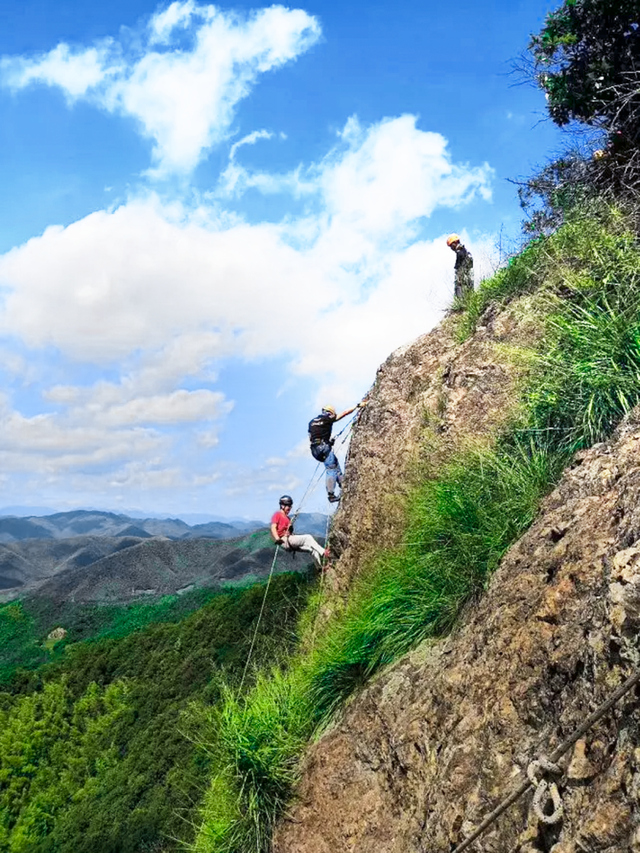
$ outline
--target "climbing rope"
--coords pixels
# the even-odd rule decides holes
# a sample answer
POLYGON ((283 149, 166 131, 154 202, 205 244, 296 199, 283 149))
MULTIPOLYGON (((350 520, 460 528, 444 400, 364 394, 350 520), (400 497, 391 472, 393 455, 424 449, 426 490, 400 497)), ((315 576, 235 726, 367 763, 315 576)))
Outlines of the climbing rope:
MULTIPOLYGON (((314 650, 320 613, 324 597, 326 566, 322 565, 319 597, 313 627, 311 641, 311 650, 314 650)), ((339 447, 343 445, 349 437, 350 432, 357 421, 360 409, 356 412, 343 428, 336 436, 336 441, 347 429, 349 431, 342 440, 339 447)), ((325 551, 328 544, 329 529, 332 516, 327 514, 327 519, 324 539, 325 543, 325 551)), ((326 560, 326 556, 322 561, 326 560)))
MULTIPOLYGON (((357 408, 355 412, 347 422, 340 432, 334 437, 336 441, 342 436, 345 431, 349 430, 350 434, 351 431, 358 421, 363 409, 357 408)), ((349 436, 349 434, 341 441, 339 447, 343 445, 346 441, 349 436)))
MULTIPOLYGON (((319 618, 324 596, 324 592, 326 571, 326 566, 323 564, 321 571, 320 589, 319 592, 318 604, 315 615, 311 640, 311 650, 314 650, 319 618)), ((327 516, 327 520, 325 532, 325 552, 327 547, 328 538, 331 516, 327 516)), ((323 557, 323 562, 327 559, 323 557)))
POLYGON ((315 490, 322 477, 323 472, 319 470, 322 463, 318 462, 297 509, 296 510, 291 519, 291 524, 294 525, 301 511, 305 501, 315 490))
MULTIPOLYGON (((277 559, 280 546, 276 545, 273 559, 259 613, 240 684, 239 691, 241 692, 244 684, 255 646, 256 641, 263 615, 269 590, 277 559)), ((316 488, 322 476, 322 470, 316 478, 322 463, 318 462, 296 511, 291 520, 293 525, 300 513, 306 499, 316 488)), ((359 410, 355 414, 335 438, 339 438, 348 428, 352 428, 357 417, 359 410)), ((325 549, 327 540, 331 516, 328 514, 325 535, 325 549)), ((322 594, 324 586, 324 565, 322 569, 321 592, 318 614, 322 599, 322 594)), ((313 639, 311 643, 315 642, 315 636, 317 617, 314 624, 313 639)), ((344 444, 349 436, 348 433, 340 444, 344 444)))
POLYGON ((256 641, 258 632, 262 619, 269 589, 276 563, 279 548, 276 544, 274 555, 269 574, 257 622, 256 623, 252 640, 240 684, 239 692, 241 692, 244 684, 248 669, 252 656, 256 641))
MULTIPOLYGON (((293 525, 301 512, 306 500, 312 494, 322 478, 323 474, 322 468, 323 462, 318 462, 304 493, 291 520, 293 525)), ((359 410, 354 414, 348 421, 343 428, 334 438, 334 444, 348 429, 349 432, 338 445, 338 450, 346 442, 349 437, 350 432, 357 420, 359 410)))
MULTIPOLYGON (((572 746, 626 694, 640 682, 640 670, 637 670, 604 702, 593 712, 573 734, 563 741, 548 758, 542 757, 529 765, 526 780, 491 812, 473 833, 452 851, 452 853, 463 853, 481 835, 514 803, 537 782, 537 774, 541 769, 550 772, 558 771, 557 762, 572 746)), ((534 808, 537 817, 547 823, 559 813, 555 822, 559 821, 562 816, 562 806, 555 782, 547 786, 538 797, 539 783, 538 784, 535 797, 538 801, 534 808), (544 802, 550 795, 554 806, 554 814, 548 816, 544 814, 544 802), (555 786, 557 800, 552 790, 555 786), (543 815, 541 819, 539 813, 543 815)))
MULTIPOLYGON (((274 555, 269 574, 258 618, 255 628, 240 684, 240 692, 244 684, 254 649, 263 614, 270 585, 274 571, 280 546, 276 544, 274 555)), ((294 523, 302 508, 304 500, 311 494, 321 479, 322 470, 316 480, 316 474, 322 463, 318 463, 311 478, 298 508, 291 521, 294 523)), ((327 518, 327 533, 330 519, 329 515, 327 518)))

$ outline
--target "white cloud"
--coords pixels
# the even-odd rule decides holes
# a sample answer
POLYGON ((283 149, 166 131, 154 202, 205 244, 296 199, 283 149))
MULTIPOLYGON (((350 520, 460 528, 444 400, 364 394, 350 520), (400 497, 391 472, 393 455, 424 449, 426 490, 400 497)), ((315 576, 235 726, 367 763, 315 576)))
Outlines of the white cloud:
MULTIPOLYGON (((5 86, 15 91, 37 83, 61 87, 70 102, 85 96, 89 90, 93 89, 103 82, 108 73, 107 69, 110 41, 106 41, 99 47, 75 51, 63 43, 48 53, 33 59, 3 57, 0 61, 0 69, 1 79, 5 86)), ((111 73, 116 70, 112 66, 111 73)))
POLYGON ((164 44, 169 43, 171 35, 174 33, 176 28, 187 26, 196 12, 197 8, 196 4, 190 0, 186 2, 173 2, 162 12, 156 13, 152 18, 149 24, 149 30, 150 34, 149 39, 149 44, 164 44))
MULTIPOLYGON (((170 393, 184 375, 215 376, 212 365, 225 355, 250 358, 291 354, 294 372, 303 376, 324 376, 329 388, 355 388, 391 349, 433 325, 449 298, 452 285, 452 258, 442 238, 418 239, 419 224, 439 206, 456 209, 475 196, 488 197, 492 171, 487 167, 452 163, 443 136, 416 129, 414 117, 405 116, 363 129, 351 119, 336 149, 320 163, 307 169, 304 181, 312 182, 317 213, 279 224, 207 223, 176 205, 167 208, 154 198, 130 202, 112 211, 95 213, 63 229, 57 226, 0 258, 0 283, 6 294, 0 317, 0 330, 21 336, 31 347, 54 346, 72 358, 106 365, 139 354, 134 391, 108 417, 142 417, 142 406, 131 402, 136 398, 170 393)), ((62 403, 69 390, 55 389, 51 399, 62 403)), ((148 411, 159 411, 165 404, 147 402, 148 411)), ((185 411, 199 411, 192 396, 185 411)))
POLYGON ((231 146, 229 157, 230 161, 234 159, 237 149, 244 145, 254 145, 259 139, 272 139, 274 134, 263 129, 251 133, 242 138, 231 146))
POLYGON ((55 415, 38 415, 28 419, 17 412, 6 412, 0 419, 0 439, 2 443, 2 466, 4 470, 20 470, 23 466, 25 457, 29 459, 28 470, 40 467, 59 471, 71 468, 81 468, 129 458, 138 455, 145 457, 149 454, 159 452, 166 443, 164 437, 150 429, 109 430, 99 424, 71 425, 55 415))
MULTIPOLYGON (((287 357, 288 373, 279 377, 309 379, 310 395, 343 408, 357 401, 390 351, 432 327, 453 295, 453 257, 441 234, 427 237, 423 225, 435 209, 451 209, 450 230, 462 231, 459 209, 473 197, 488 197, 492 175, 490 167, 453 163, 442 135, 418 130, 414 116, 402 116, 364 128, 351 119, 326 158, 283 176, 270 176, 281 192, 305 193, 306 214, 275 224, 249 224, 212 206, 191 210, 147 195, 109 211, 96 212, 67 227, 51 227, 42 235, 0 257, 0 331, 36 352, 48 348, 73 363, 113 371, 115 378, 88 385, 54 382, 44 396, 55 412, 30 419, 11 411, 8 401, 0 425, 3 470, 39 472, 55 484, 63 477, 81 496, 105 489, 116 501, 121 491, 156 489, 217 489, 231 498, 271 496, 304 486, 309 459, 305 440, 283 456, 283 448, 270 446, 263 465, 225 466, 219 431, 234 404, 219 385, 218 370, 225 361, 287 357)), ((477 260, 487 250, 486 241, 464 236, 477 260)), ((260 176, 241 169, 245 184, 260 176)))
POLYGON ((284 471, 280 468, 264 467, 260 468, 243 468, 235 471, 224 489, 225 496, 238 498, 250 496, 254 499, 259 498, 273 500, 275 495, 286 493, 296 493, 304 484, 304 480, 291 470, 284 471))
POLYGON ((287 464, 287 459, 284 457, 269 457, 265 460, 265 464, 270 467, 279 467, 283 466, 287 464))
POLYGON ((399 118, 386 119, 373 127, 363 128, 355 117, 350 119, 341 135, 347 147, 345 153, 339 148, 329 156, 322 167, 322 188, 329 212, 339 217, 341 228, 345 224, 373 234, 389 233, 418 218, 429 216, 436 206, 458 207, 478 191, 486 199, 490 195, 487 181, 490 171, 487 165, 472 168, 467 164, 453 164, 448 156, 446 139, 438 133, 419 131, 416 127, 416 116, 405 115, 399 118))
POLYGON ((181 488, 187 485, 186 477, 178 467, 168 468, 153 468, 143 463, 131 462, 111 476, 109 485, 116 489, 123 489, 127 491, 138 490, 149 492, 162 491, 181 488))
POLYGON ((219 446, 219 437, 217 432, 212 430, 206 430, 195 433, 197 445, 205 449, 210 449, 219 446))
POLYGON ((115 426, 149 424, 174 424, 198 422, 217 418, 230 410, 231 404, 225 403, 223 393, 205 390, 189 391, 181 389, 168 394, 149 397, 138 397, 121 405, 112 407, 105 416, 106 426, 115 426))
POLYGON ((238 103, 249 94, 260 74, 279 67, 303 53, 319 39, 320 29, 317 19, 300 10, 275 5, 244 16, 209 5, 200 6, 189 0, 174 3, 151 18, 140 49, 129 43, 103 40, 89 48, 75 50, 63 42, 48 53, 34 57, 3 57, 0 61, 0 78, 6 87, 16 90, 38 83, 61 88, 70 102, 85 99, 110 112, 135 117, 145 137, 152 139, 156 175, 191 171, 211 147, 227 138, 238 103), (187 48, 178 36, 186 28, 192 40, 187 48))
MULTIPOLYGON (((118 488, 124 483, 136 483, 139 489, 151 488, 151 483, 160 483, 188 485, 193 477, 185 468, 189 463, 184 453, 177 456, 173 439, 162 431, 166 427, 208 426, 198 436, 206 436, 200 446, 210 449, 218 443, 216 425, 227 416, 234 404, 218 391, 177 389, 164 394, 144 395, 140 388, 150 388, 148 372, 144 369, 132 372, 119 383, 100 381, 89 387, 55 385, 43 395, 48 402, 59 405, 59 411, 28 417, 12 410, 9 400, 5 395, 0 402, 0 463, 4 470, 15 472, 27 471, 33 476, 46 477, 52 483, 59 482, 61 476, 81 478, 85 490, 89 483, 102 482, 103 487, 118 488), (100 469, 100 473, 90 474, 93 469, 100 469)), ((213 482, 220 476, 215 472, 200 475, 199 486, 213 482)), ((169 382, 175 382, 178 374, 173 370, 168 373, 169 382)), ((165 376, 156 386, 166 385, 165 376)))

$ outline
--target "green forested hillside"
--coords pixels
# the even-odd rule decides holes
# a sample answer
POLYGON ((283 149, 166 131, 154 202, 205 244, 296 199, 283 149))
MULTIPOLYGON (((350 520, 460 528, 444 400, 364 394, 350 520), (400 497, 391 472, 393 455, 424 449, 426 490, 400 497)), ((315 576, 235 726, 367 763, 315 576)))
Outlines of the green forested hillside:
MULTIPOLYGON (((79 853, 173 850, 194 835, 195 810, 210 774, 208 753, 198 745, 201 718, 217 703, 224 686, 239 683, 266 587, 260 584, 241 590, 210 595, 210 600, 188 615, 171 602, 94 615, 94 638, 70 644, 50 663, 27 670, 15 670, 16 661, 4 662, 5 692, 0 693, 0 851, 65 851, 79 853), (140 625, 152 617, 155 624, 140 625)), ((255 665, 283 658, 295 643, 297 620, 306 598, 309 581, 304 576, 287 574, 274 578, 269 591, 253 661, 255 665)), ((33 627, 33 617, 14 604, 7 619, 33 627)))

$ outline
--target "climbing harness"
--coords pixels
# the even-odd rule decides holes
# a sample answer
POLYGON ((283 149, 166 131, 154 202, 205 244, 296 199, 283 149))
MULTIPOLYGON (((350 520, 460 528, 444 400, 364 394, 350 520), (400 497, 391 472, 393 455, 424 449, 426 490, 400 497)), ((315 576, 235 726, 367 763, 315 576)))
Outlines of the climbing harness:
MULTIPOLYGON (((453 849, 452 853, 461 853, 469 848, 472 843, 481 835, 513 804, 534 784, 531 777, 537 779, 537 770, 553 767, 555 773, 557 761, 599 720, 628 692, 640 682, 640 670, 637 670, 604 702, 591 714, 575 732, 561 743, 548 758, 541 758, 529 765, 527 780, 523 783, 493 810, 473 833, 459 845, 453 849)), ((561 806, 554 798, 549 789, 554 806, 554 816, 561 806)), ((540 800, 547 796, 547 791, 540 795, 540 800)), ((543 821, 549 823, 548 816, 545 815, 543 821)), ((538 808, 541 812, 544 805, 538 804, 538 808)), ((562 816, 561 812, 557 820, 562 816)))

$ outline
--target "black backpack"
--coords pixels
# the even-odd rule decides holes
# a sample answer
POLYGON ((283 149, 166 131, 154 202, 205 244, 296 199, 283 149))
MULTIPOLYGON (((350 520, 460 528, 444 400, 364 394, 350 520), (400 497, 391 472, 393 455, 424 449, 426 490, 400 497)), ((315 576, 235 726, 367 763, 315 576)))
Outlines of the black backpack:
POLYGON ((330 443, 331 439, 331 435, 334 419, 327 415, 321 414, 313 418, 309 423, 308 428, 310 440, 312 445, 322 442, 330 443))

